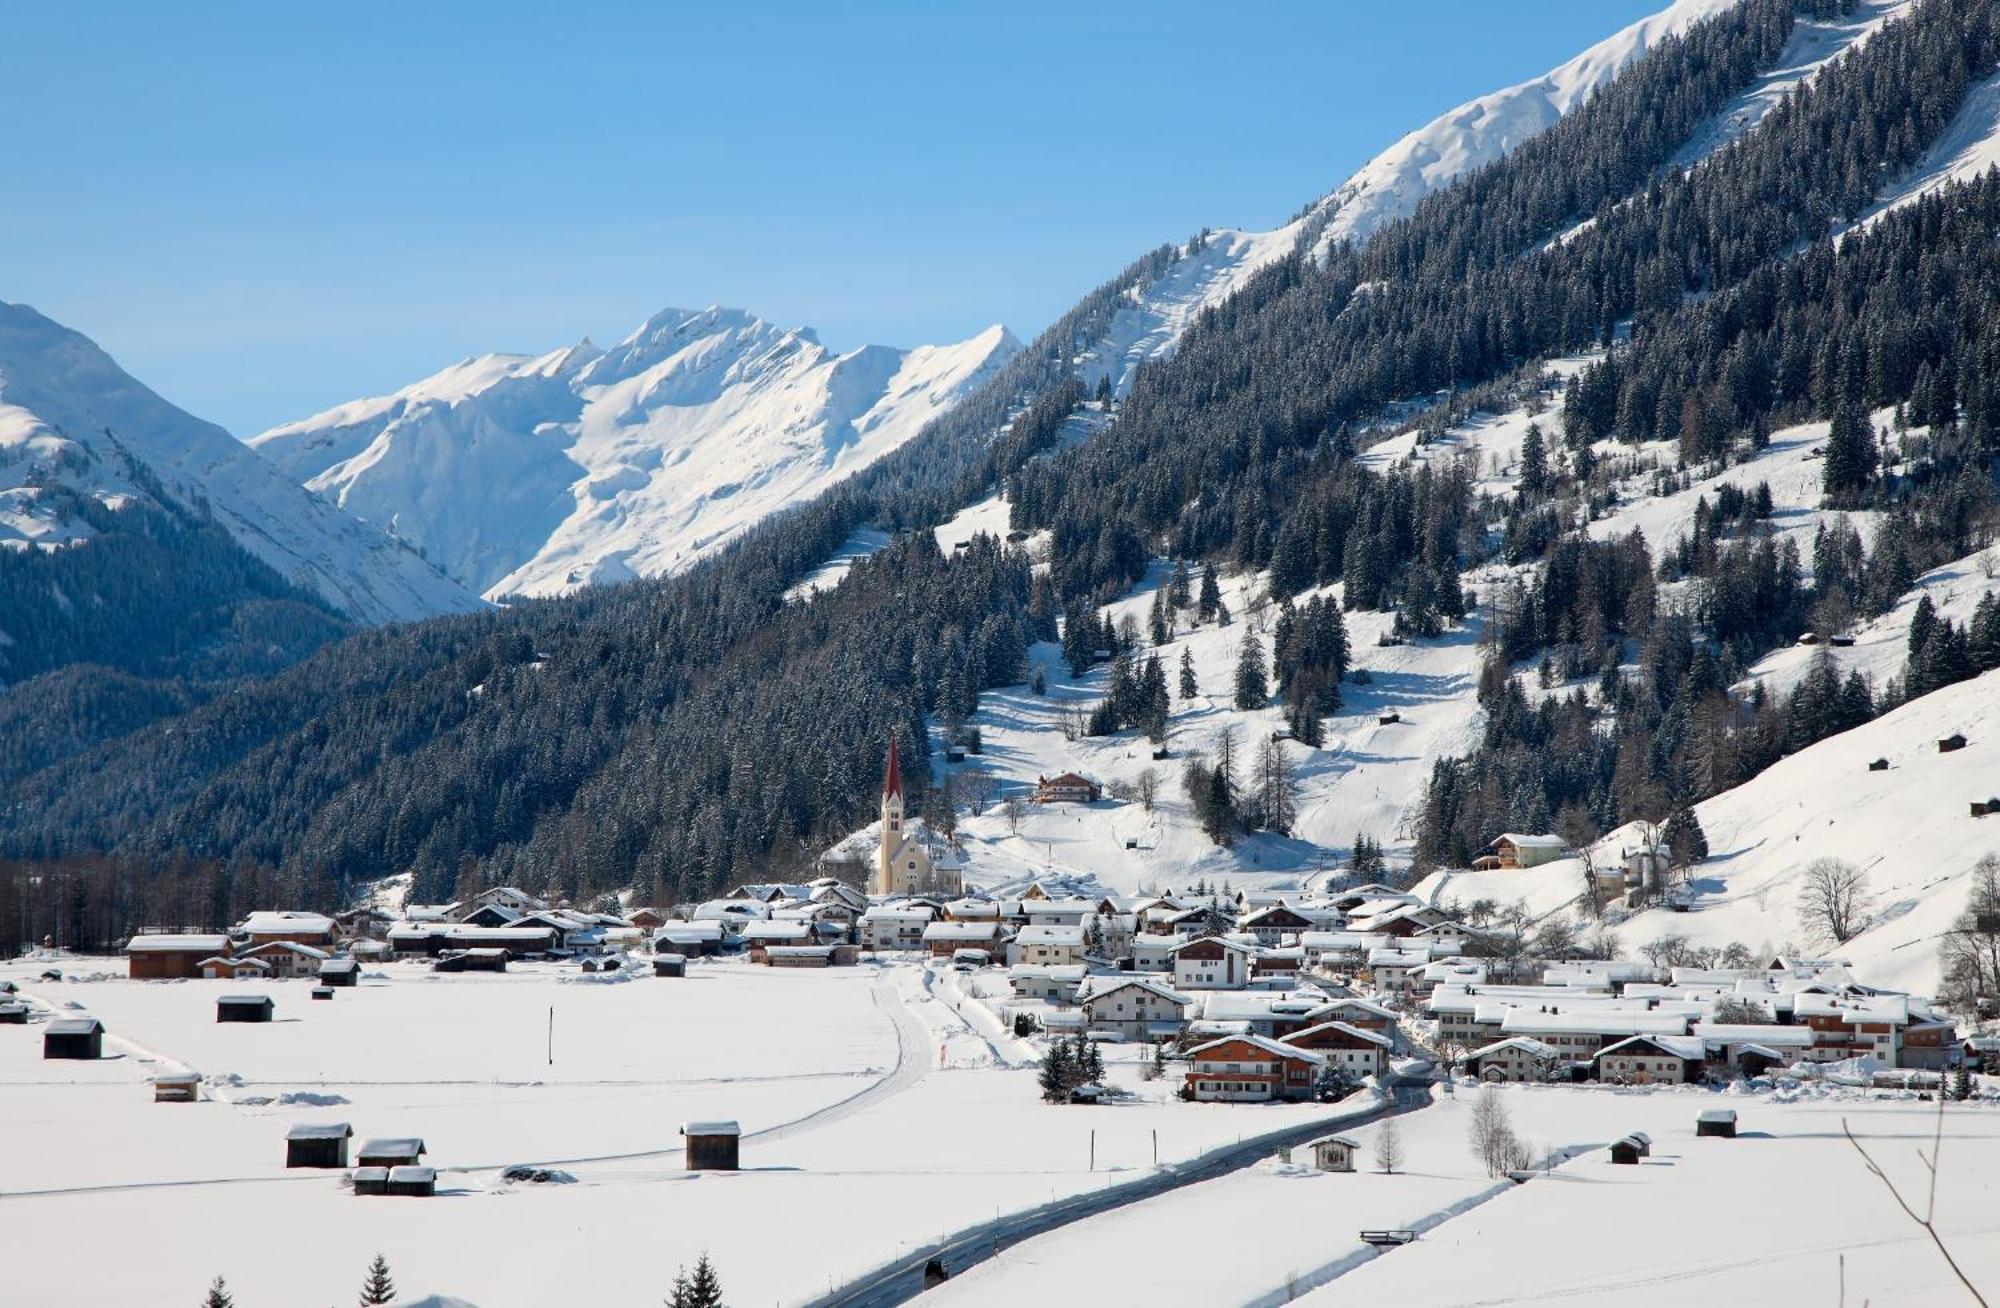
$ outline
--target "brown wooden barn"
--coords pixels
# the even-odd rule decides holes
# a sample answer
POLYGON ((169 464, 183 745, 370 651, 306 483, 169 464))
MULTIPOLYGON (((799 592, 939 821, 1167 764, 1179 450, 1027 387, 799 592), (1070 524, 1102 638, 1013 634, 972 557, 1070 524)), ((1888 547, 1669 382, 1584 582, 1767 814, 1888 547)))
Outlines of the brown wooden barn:
POLYGON ((353 1134, 351 1126, 344 1122, 295 1123, 287 1133, 286 1167, 291 1168, 319 1168, 342 1169, 347 1166, 349 1143, 353 1134))
POLYGON ((689 1170, 737 1170, 739 1165, 740 1125, 735 1121, 686 1121, 680 1129, 685 1141, 685 1167, 689 1170))
POLYGON ((372 1138, 360 1146, 357 1155, 357 1166, 376 1166, 392 1168, 419 1165, 426 1150, 425 1142, 421 1138, 409 1137, 372 1138))
POLYGON ((200 964, 211 957, 228 955, 233 947, 227 936, 219 934, 162 934, 135 935, 127 942, 128 974, 133 979, 193 979, 200 975, 200 964))

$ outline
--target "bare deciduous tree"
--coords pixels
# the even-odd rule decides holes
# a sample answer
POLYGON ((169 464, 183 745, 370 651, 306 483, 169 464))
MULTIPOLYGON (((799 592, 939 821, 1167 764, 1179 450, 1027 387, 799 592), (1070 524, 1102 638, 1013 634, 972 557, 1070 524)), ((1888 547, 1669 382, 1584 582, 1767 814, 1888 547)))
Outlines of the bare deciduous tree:
POLYGON ((1798 905, 1801 921, 1816 937, 1834 944, 1843 944, 1861 931, 1869 912, 1871 900, 1865 873, 1854 865, 1834 858, 1819 858, 1806 865, 1798 905))
POLYGON ((1843 1116, 1842 1121, 1843 1134, 1861 1157, 1867 1170, 1883 1184, 1896 1204, 1911 1221, 1924 1231, 1959 1282, 1981 1308, 1988 1308, 1988 1301, 1967 1275, 1939 1232, 1935 1222, 1937 1203, 1937 1178, 1943 1134, 1943 1117, 1946 1095, 1938 1093, 1933 1141, 1928 1155, 1918 1149, 1918 1155, 1927 1168, 1930 1180, 1924 1213, 1920 1216, 1911 1202, 1904 1196, 1882 1168, 1854 1136, 1843 1116))
POLYGON ((1404 1161, 1404 1150, 1397 1119, 1390 1117, 1382 1122, 1373 1142, 1373 1156, 1378 1167, 1384 1174, 1394 1174, 1404 1161))
POLYGON ((1144 810, 1149 812, 1153 810, 1160 782, 1158 770, 1150 767, 1138 774, 1136 784, 1137 794, 1144 810))
POLYGON ((971 812, 975 816, 981 815, 992 801, 999 785, 993 774, 982 768, 971 768, 960 774, 960 784, 971 812))
POLYGON ((1521 1144, 1513 1129, 1506 1105, 1496 1087, 1488 1085, 1482 1087, 1474 1103, 1469 1132, 1473 1152, 1491 1176, 1497 1176, 1515 1166, 1521 1144))
POLYGON ((1003 801, 1002 810, 1010 834, 1018 835, 1026 810, 1026 803, 1017 795, 1010 795, 1003 801))

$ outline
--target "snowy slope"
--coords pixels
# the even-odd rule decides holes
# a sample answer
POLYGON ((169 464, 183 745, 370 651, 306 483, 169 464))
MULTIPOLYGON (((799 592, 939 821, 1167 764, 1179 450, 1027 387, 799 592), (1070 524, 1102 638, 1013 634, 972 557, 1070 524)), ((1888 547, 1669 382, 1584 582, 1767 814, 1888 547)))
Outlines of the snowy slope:
POLYGON ((1858 0, 1851 14, 1819 20, 1799 15, 1788 43, 1773 67, 1769 69, 1676 155, 1674 163, 1685 168, 1751 130, 1796 86, 1811 79, 1830 59, 1863 43, 1887 22, 1902 16, 1915 0, 1858 0))
MULTIPOLYGON (((1790 755, 1750 781, 1699 804, 1697 811, 1712 852, 1694 882, 1693 912, 1648 909, 1616 928, 1628 951, 1664 934, 1682 934, 1698 945, 1745 944, 1755 951, 1816 947, 1796 911, 1803 868, 1816 857, 1840 858, 1866 871, 1877 907, 1870 927, 1836 950, 1869 983, 1928 994, 1936 987, 1938 939, 1966 905, 1970 869, 1983 854, 2000 854, 2000 819, 1969 817, 1969 802, 2000 792, 2000 673, 1990 673, 1921 697, 1869 723, 1790 755), (1964 732, 1970 743, 1958 752, 1939 754, 1935 741, 1954 732, 1964 732), (1866 764, 1880 757, 1891 761, 1887 771, 1869 772, 1866 764)), ((1581 869, 1575 859, 1521 871, 1436 874, 1418 890, 1446 902, 1523 899, 1538 913, 1556 912, 1576 895, 1581 869)), ((1599 845, 1600 858, 1615 858, 1632 833, 1615 832, 1599 845)))
POLYGON ((1958 113, 1916 167, 1894 187, 1856 225, 1864 225, 1949 184, 1974 179, 2000 164, 2000 73, 1972 85, 1958 113))
POLYGON ((282 574, 363 622, 402 620, 479 608, 479 600, 388 536, 313 496, 220 428, 179 410, 128 375, 92 341, 23 305, 0 304, 0 545, 54 547, 89 534, 81 525, 55 513, 36 487, 59 484, 111 506, 146 492, 129 458, 149 467, 167 494, 185 506, 205 505, 243 547, 282 574))
POLYGON ((1494 161, 1551 126, 1663 40, 1687 30, 1698 21, 1730 9, 1738 0, 1678 0, 1669 7, 1612 35, 1540 77, 1470 100, 1414 131, 1369 162, 1337 190, 1316 205, 1309 218, 1316 253, 1343 241, 1363 241, 1384 224, 1409 215, 1420 201, 1464 173, 1494 161))
POLYGON ((1090 394, 1107 375, 1117 395, 1126 393, 1140 364, 1166 357, 1203 310, 1228 300, 1260 270, 1294 250, 1304 223, 1296 222, 1272 231, 1256 233, 1233 230, 1210 231, 1198 249, 1185 252, 1155 283, 1132 287, 1105 334, 1078 357, 1076 372, 1090 394))
POLYGON ((778 509, 808 498, 900 446, 1004 363, 1019 345, 999 326, 959 344, 902 351, 871 346, 836 356, 807 329, 784 329, 738 310, 663 310, 608 352, 587 343, 538 357, 493 354, 464 362, 391 395, 352 403, 253 437, 250 443, 314 490, 415 545, 453 577, 489 596, 559 593, 583 584, 662 574, 683 566, 778 509))

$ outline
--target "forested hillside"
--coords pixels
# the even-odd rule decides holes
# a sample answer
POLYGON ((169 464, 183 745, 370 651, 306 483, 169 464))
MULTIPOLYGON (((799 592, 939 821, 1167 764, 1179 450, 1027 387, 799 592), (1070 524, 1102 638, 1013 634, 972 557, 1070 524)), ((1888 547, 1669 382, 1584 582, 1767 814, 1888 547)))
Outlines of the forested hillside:
MULTIPOLYGON (((0 852, 29 860, 100 851, 135 869, 182 854, 301 870, 327 884, 414 869, 420 898, 495 878, 573 895, 623 887, 671 899, 797 868, 868 817, 887 733, 921 756, 934 723, 973 717, 982 691, 1027 680, 1029 643, 1087 631, 1143 668, 1145 631, 1100 630, 1096 613, 1169 559, 1247 574, 1277 602, 1325 586, 1351 611, 1394 611, 1392 639, 1422 642, 1458 630, 1476 609, 1490 649, 1482 746, 1438 770, 1411 853, 1421 862, 1458 861, 1502 825, 1662 818, 1834 729, 1981 666, 1979 631, 1927 632, 1914 675, 1889 688, 1810 678, 1781 702, 1741 682, 1761 654, 1805 631, 1888 610, 1923 570, 1986 544, 1999 396, 1992 387, 2000 181, 1947 187, 1847 231, 1922 156, 1998 58, 1993 0, 1926 0, 1828 67, 1740 138, 1685 171, 1669 162, 1779 54, 1806 4, 1749 0, 1656 49, 1554 128, 1355 245, 1279 260, 1192 328, 1173 357, 1143 365, 1125 396, 1085 394, 1074 367, 1128 290, 1185 254, 1165 248, 1114 278, 1012 359, 991 384, 864 474, 681 577, 356 636, 213 701, 141 703, 36 755, 0 754, 0 852), (1704 507, 1684 542, 1591 534, 1624 485, 1649 468, 1658 496, 1759 453, 1777 427, 1829 420, 1822 501, 1871 528, 1788 558, 1755 491, 1704 507), (1496 489, 1466 460, 1371 461, 1356 456, 1397 433, 1424 444, 1483 407, 1538 391, 1555 355, 1594 357, 1537 423, 1514 481, 1496 489), (1048 568, 991 539, 947 554, 925 529, 1004 485, 1015 528, 1045 534, 1048 568), (864 524, 898 536, 826 595, 787 604, 784 592, 864 524), (1481 594, 1467 578, 1497 568, 1509 581, 1481 594)), ((1298 731, 1334 707, 1345 662, 1305 649, 1328 619, 1308 607, 1293 615, 1283 680, 1298 731)), ((28 725, 60 718, 63 687, 25 685, 9 710, 28 725)), ((1091 730, 1145 732, 1151 695, 1088 723, 1091 730)))

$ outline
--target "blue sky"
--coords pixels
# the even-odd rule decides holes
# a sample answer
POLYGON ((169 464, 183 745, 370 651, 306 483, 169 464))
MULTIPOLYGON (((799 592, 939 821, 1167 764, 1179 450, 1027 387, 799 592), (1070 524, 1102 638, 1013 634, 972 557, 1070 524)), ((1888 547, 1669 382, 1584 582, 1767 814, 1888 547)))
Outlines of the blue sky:
POLYGON ((998 320, 1026 339, 1135 254, 1208 225, 1270 227, 1333 186, 1383 146, 1453 103, 1541 72, 1665 0, 1320 0, 1316 3, 828 3, 711 6, 385 5, 38 5, 9 10, 5 201, 0 203, 0 299, 26 302, 92 336, 166 397, 241 434, 407 382, 469 353, 546 350, 589 334, 608 344, 661 306, 723 302, 817 329, 832 347, 956 340, 998 320))

